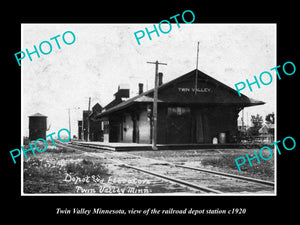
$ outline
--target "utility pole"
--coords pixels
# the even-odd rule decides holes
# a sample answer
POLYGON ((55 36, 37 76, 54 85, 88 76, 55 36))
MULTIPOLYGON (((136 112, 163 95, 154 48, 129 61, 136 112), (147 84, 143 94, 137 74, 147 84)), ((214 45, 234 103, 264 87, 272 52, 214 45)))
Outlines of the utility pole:
POLYGON ((244 109, 243 107, 242 114, 242 122, 241 120, 242 124, 242 131, 245 131, 244 127, 245 129, 244 124, 244 109))
MULTIPOLYGON (((73 108, 67 108, 68 112, 69 126, 69 131, 71 135, 71 124, 70 111, 72 109, 80 109, 80 107, 77 107, 73 108)), ((72 139, 72 134, 71 137, 72 139)))
POLYGON ((153 113, 152 111, 153 117, 152 115, 153 120, 152 139, 152 148, 153 150, 157 150, 157 145, 156 147, 157 141, 157 108, 158 90, 158 65, 168 65, 165 63, 160 63, 158 61, 154 62, 146 62, 150 64, 155 64, 155 81, 154 90, 154 94, 153 99, 154 97, 153 104, 153 113))
POLYGON ((197 86, 198 80, 198 62, 199 48, 199 42, 198 40, 197 49, 197 56, 196 65, 196 69, 195 84, 195 95, 197 95, 197 88, 198 84, 197 86))
POLYGON ((89 143, 90 140, 90 136, 89 138, 90 132, 90 121, 89 117, 90 111, 91 97, 89 97, 88 111, 87 122, 87 140, 89 143))
MULTIPOLYGON (((70 108, 68 108, 68 112, 69 122, 69 131, 71 135, 71 127, 70 114, 70 108)), ((72 139, 72 134, 71 137, 72 139)))
POLYGON ((247 111, 247 121, 246 126, 250 125, 249 124, 248 121, 249 123, 248 113, 247 111))

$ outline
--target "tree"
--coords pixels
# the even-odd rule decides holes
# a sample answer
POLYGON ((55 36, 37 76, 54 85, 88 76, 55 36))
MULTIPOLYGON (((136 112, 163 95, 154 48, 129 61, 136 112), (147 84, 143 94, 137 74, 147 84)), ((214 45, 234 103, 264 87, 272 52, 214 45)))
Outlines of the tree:
POLYGON ((253 127, 257 128, 259 130, 262 126, 263 121, 262 116, 261 116, 258 114, 255 116, 252 115, 251 117, 251 121, 253 125, 253 127))
MULTIPOLYGON (((269 114, 268 114, 265 119, 266 122, 270 124, 274 124, 275 120, 274 112, 273 112, 269 114)), ((271 134, 275 135, 274 134, 274 129, 275 128, 271 127, 268 129, 268 133, 271 134)))
POLYGON ((269 114, 268 114, 265 119, 265 121, 267 121, 269 123, 274 124, 275 119, 274 121, 275 117, 274 119, 274 112, 273 112, 269 114))
POLYGON ((259 130, 262 126, 263 121, 262 116, 261 117, 258 113, 256 116, 252 115, 251 116, 251 121, 253 125, 253 126, 249 128, 247 132, 250 136, 254 136, 259 134, 259 130))

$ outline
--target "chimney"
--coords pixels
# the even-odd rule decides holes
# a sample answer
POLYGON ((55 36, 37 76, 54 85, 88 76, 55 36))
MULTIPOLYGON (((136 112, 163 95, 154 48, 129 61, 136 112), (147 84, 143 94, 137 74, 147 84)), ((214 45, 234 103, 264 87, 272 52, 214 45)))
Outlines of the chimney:
POLYGON ((158 85, 159 86, 161 86, 163 83, 163 73, 159 72, 158 75, 158 80, 159 78, 158 85))
POLYGON ((118 86, 118 90, 114 95, 116 99, 129 98, 129 94, 130 90, 129 89, 129 85, 127 84, 121 84, 118 86))
POLYGON ((140 83, 138 84, 139 88, 139 92, 137 93, 142 94, 143 92, 143 83, 140 83))

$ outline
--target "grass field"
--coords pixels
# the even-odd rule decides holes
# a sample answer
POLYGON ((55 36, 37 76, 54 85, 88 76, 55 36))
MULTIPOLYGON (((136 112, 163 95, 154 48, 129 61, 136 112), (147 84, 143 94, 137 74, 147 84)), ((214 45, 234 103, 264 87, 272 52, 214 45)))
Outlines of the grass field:
POLYGON ((83 177, 89 175, 95 175, 103 177, 110 176, 109 171, 102 159, 96 158, 97 159, 87 157, 83 158, 82 155, 77 153, 73 150, 61 147, 48 146, 48 148, 46 152, 34 156, 30 156, 27 160, 24 161, 24 169, 23 173, 24 177, 24 193, 74 193, 74 186, 70 183, 64 182, 67 173, 74 177, 83 177))

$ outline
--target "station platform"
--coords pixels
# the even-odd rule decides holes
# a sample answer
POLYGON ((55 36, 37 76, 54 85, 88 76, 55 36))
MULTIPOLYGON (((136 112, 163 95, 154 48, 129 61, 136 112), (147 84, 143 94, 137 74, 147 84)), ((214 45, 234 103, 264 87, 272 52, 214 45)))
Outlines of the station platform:
MULTIPOLYGON (((75 141, 70 142, 77 145, 95 148, 106 150, 119 151, 144 151, 151 150, 152 152, 152 144, 130 143, 110 142, 112 143, 98 142, 75 141)), ((223 144, 157 144, 157 149, 160 150, 178 150, 201 149, 231 149, 238 148, 236 149, 251 148, 259 148, 260 146, 255 144, 251 145, 246 144, 248 145, 237 143, 227 143, 223 144)))

